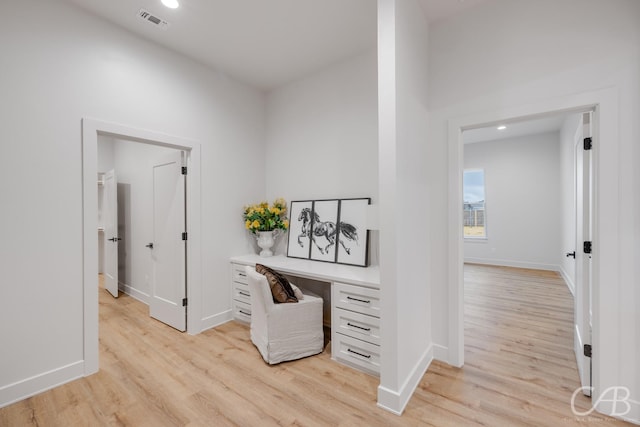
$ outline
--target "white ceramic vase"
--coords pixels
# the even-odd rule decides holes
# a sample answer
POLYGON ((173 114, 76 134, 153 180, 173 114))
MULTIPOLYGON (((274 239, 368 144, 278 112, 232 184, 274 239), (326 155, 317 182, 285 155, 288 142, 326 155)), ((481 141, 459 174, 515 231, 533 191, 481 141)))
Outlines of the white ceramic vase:
POLYGON ((273 251, 270 249, 274 246, 276 238, 279 234, 279 230, 275 230, 271 231, 258 231, 256 238, 258 246, 262 249, 259 255, 263 257, 268 257, 273 256, 273 251))

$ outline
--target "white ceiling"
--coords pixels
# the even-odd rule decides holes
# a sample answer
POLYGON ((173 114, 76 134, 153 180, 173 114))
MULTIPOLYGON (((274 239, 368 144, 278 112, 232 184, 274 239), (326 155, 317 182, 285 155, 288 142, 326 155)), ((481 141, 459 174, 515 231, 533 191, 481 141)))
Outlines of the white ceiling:
POLYGON ((505 123, 506 129, 502 130, 497 130, 498 124, 493 125, 486 127, 463 131, 463 142, 466 144, 504 139, 536 134, 555 132, 559 132, 569 114, 557 115, 524 121, 505 123))
MULTIPOLYGON (((232 75, 237 79, 261 89, 268 90, 301 77, 315 70, 374 48, 377 40, 377 1, 370 0, 180 0, 181 6, 174 10, 164 7, 159 0, 63 0, 79 6, 149 40, 184 54, 216 70, 232 75), (162 30, 136 17, 141 7, 171 24, 166 30, 162 30)), ((430 22, 441 20, 486 0, 419 0, 430 22)))

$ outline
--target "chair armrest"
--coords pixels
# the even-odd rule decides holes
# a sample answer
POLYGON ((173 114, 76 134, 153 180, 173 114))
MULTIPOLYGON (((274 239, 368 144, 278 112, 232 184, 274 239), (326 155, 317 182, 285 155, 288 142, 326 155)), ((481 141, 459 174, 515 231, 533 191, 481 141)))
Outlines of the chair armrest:
POLYGON ((322 298, 317 297, 305 294, 305 298, 297 303, 286 303, 274 304, 268 312, 267 317, 269 325, 269 329, 276 332, 278 336, 282 337, 293 336, 306 333, 310 330, 322 331, 323 319, 323 302, 322 298))

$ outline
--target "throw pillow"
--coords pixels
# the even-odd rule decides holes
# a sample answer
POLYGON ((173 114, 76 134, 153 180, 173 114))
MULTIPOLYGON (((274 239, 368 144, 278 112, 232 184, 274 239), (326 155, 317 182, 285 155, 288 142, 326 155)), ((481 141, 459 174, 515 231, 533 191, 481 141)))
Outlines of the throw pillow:
POLYGON ((280 273, 272 269, 261 264, 256 264, 256 272, 262 274, 267 278, 272 294, 274 302, 279 303, 294 303, 298 301, 293 290, 290 285, 288 280, 280 273))
POLYGON ((299 301, 304 299, 304 295, 300 289, 294 284, 290 282, 290 284, 296 297, 298 300, 299 301))

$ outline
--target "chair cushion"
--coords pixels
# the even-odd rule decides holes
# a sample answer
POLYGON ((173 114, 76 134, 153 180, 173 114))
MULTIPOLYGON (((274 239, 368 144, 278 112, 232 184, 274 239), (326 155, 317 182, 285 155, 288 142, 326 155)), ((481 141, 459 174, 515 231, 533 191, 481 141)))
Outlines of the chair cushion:
POLYGON ((272 269, 261 264, 256 264, 256 272, 262 274, 267 278, 272 294, 274 302, 279 303, 297 303, 298 301, 292 288, 288 280, 283 275, 272 269))

